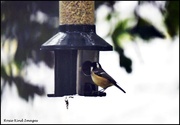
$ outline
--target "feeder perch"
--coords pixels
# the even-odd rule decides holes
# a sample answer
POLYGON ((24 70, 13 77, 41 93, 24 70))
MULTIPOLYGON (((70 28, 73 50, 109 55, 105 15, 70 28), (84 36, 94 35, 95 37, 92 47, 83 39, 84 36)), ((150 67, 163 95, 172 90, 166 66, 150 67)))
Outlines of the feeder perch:
POLYGON ((94 24, 94 1, 59 1, 60 8, 59 13, 59 32, 42 45, 40 49, 43 50, 53 51, 55 58, 55 81, 54 90, 55 90, 54 94, 48 94, 49 97, 60 97, 69 95, 73 95, 77 94, 83 96, 106 96, 106 93, 98 92, 98 87, 93 82, 90 75, 90 66, 91 62, 99 62, 99 51, 112 51, 112 46, 110 45, 100 37, 96 33, 96 27, 94 24))

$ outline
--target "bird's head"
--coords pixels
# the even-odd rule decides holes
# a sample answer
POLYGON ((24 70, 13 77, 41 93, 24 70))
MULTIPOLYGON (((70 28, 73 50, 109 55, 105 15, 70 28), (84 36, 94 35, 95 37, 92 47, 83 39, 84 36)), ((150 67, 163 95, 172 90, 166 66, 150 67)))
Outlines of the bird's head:
POLYGON ((102 68, 99 62, 94 62, 93 61, 92 66, 93 69, 98 68, 102 68))

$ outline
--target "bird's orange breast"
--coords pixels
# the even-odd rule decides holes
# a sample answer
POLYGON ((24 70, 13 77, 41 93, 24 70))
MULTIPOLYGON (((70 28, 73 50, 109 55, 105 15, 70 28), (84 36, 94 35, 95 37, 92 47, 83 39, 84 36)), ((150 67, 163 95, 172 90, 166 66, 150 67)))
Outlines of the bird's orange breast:
POLYGON ((99 86, 105 89, 106 88, 113 85, 113 84, 108 81, 110 80, 107 80, 107 79, 97 75, 92 72, 91 75, 91 77, 94 83, 99 86))

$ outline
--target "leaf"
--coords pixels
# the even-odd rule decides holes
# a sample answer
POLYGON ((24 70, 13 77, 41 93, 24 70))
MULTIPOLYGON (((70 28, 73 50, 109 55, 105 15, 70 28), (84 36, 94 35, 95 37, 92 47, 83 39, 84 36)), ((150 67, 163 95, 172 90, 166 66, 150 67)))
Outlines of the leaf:
POLYGON ((165 23, 167 27, 168 31, 168 32, 172 38, 176 36, 178 34, 179 28, 179 1, 167 1, 166 8, 167 12, 166 10, 165 19, 165 23))
POLYGON ((36 86, 24 81, 23 78, 19 77, 15 77, 14 79, 13 77, 13 81, 14 81, 16 85, 18 90, 19 96, 27 101, 29 101, 29 98, 32 98, 33 99, 35 94, 42 96, 45 94, 45 90, 44 87, 36 86))
POLYGON ((112 34, 112 39, 115 47, 115 51, 117 51, 119 55, 120 62, 119 63, 120 66, 125 68, 128 73, 131 73, 132 71, 132 63, 131 59, 127 57, 124 55, 124 51, 122 47, 120 46, 119 42, 123 42, 120 40, 119 41, 119 37, 123 34, 126 33, 126 29, 127 23, 128 20, 124 20, 126 21, 119 22, 112 34))
POLYGON ((108 6, 113 9, 113 5, 114 5, 116 1, 95 1, 95 9, 96 9, 100 6, 104 4, 108 6))
POLYGON ((165 38, 165 35, 163 34, 159 31, 151 24, 145 20, 140 17, 138 17, 138 21, 136 25, 133 27, 129 29, 127 29, 127 33, 128 31, 132 36, 136 37, 134 36, 139 36, 141 38, 145 40, 147 40, 157 37, 161 38, 165 38))

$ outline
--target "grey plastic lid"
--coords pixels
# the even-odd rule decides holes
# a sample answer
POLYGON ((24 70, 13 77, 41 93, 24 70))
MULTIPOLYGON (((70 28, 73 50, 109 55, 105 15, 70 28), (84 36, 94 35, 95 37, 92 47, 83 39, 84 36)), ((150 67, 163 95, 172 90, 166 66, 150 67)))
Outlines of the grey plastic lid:
POLYGON ((95 29, 95 25, 60 25, 59 27, 59 31, 56 35, 51 38, 41 46, 41 50, 69 50, 67 49, 76 50, 93 50, 106 51, 110 51, 113 49, 111 45, 107 43, 107 42, 97 35, 95 29))

